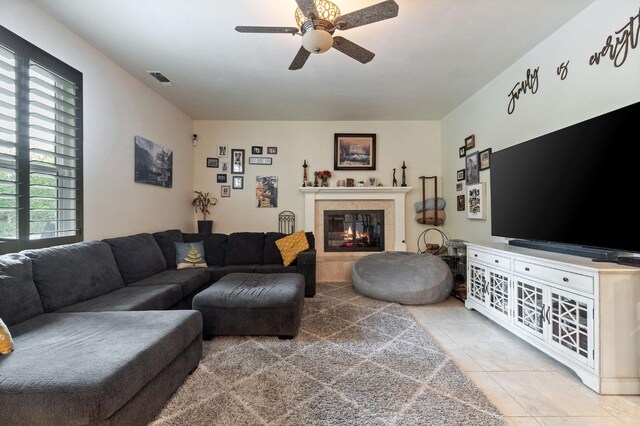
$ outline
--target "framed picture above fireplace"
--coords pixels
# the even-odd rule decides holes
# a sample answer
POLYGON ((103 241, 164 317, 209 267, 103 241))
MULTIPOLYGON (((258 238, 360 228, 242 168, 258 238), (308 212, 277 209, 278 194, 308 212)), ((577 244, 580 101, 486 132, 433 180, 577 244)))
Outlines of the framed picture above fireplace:
POLYGON ((376 170, 376 134, 334 134, 334 170, 376 170))

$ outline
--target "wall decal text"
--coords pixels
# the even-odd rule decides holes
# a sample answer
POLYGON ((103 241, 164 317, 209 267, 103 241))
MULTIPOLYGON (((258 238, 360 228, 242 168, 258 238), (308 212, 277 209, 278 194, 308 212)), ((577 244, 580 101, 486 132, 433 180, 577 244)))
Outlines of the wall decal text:
POLYGON ((539 68, 541 67, 537 67, 532 71, 531 69, 527 69, 526 78, 520 82, 516 83, 513 88, 508 95, 509 99, 510 98, 507 110, 508 114, 512 114, 515 109, 516 102, 520 97, 521 94, 525 94, 529 91, 533 94, 537 93, 539 85, 539 68))
POLYGON ((615 67, 619 67, 624 64, 630 51, 637 48, 640 34, 640 9, 635 16, 630 17, 627 23, 613 35, 609 35, 606 40, 604 45, 600 51, 594 53, 589 60, 589 65, 598 65, 601 59, 607 57, 612 61, 615 67))
POLYGON ((568 73, 568 68, 570 61, 565 62, 567 63, 564 62, 560 64, 561 65, 557 67, 557 74, 563 82, 567 77, 568 73))

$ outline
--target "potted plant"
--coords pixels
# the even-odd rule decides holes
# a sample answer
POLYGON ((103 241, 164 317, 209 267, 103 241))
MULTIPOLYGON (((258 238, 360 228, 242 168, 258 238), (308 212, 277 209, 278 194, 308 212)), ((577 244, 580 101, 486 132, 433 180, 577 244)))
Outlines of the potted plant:
POLYGON ((195 212, 201 212, 203 215, 203 220, 198 220, 198 233, 205 234, 209 234, 212 232, 213 220, 207 220, 207 215, 210 215, 209 206, 213 206, 216 205, 218 200, 214 197, 210 197, 208 192, 204 193, 201 191, 193 191, 196 195, 192 202, 192 206, 194 206, 195 212))

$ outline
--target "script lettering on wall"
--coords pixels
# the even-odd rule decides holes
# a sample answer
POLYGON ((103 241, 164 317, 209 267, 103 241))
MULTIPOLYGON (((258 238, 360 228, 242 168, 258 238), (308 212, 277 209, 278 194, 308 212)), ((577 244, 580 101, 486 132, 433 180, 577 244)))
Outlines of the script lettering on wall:
POLYGON ((532 71, 531 69, 527 69, 526 78, 520 82, 516 83, 508 95, 510 99, 508 104, 508 108, 507 110, 508 114, 512 114, 515 110, 516 102, 522 94, 526 94, 529 90, 533 94, 537 93, 539 85, 539 68, 541 67, 537 67, 532 71))
POLYGON ((567 77, 568 73, 568 66, 570 61, 565 62, 567 63, 564 62, 560 64, 561 65, 557 67, 557 74, 563 82, 567 77))
POLYGON ((638 12, 635 16, 630 17, 623 27, 613 34, 608 36, 602 49, 594 53, 589 60, 589 65, 598 65, 601 59, 607 57, 612 61, 615 67, 619 67, 624 64, 630 51, 637 48, 640 34, 640 8, 638 12))

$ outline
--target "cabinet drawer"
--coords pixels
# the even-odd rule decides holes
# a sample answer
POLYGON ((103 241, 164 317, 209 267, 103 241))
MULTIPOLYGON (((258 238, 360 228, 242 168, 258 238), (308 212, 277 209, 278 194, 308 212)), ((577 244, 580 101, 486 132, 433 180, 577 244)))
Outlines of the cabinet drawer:
POLYGON ((536 278, 564 287, 569 288, 589 294, 593 294, 593 277, 576 273, 539 265, 519 260, 514 260, 514 271, 519 274, 536 278))
POLYGON ((468 249, 467 254, 467 258, 470 260, 474 260, 482 262, 503 269, 510 270, 510 260, 509 258, 484 252, 478 251, 474 249, 468 249))

